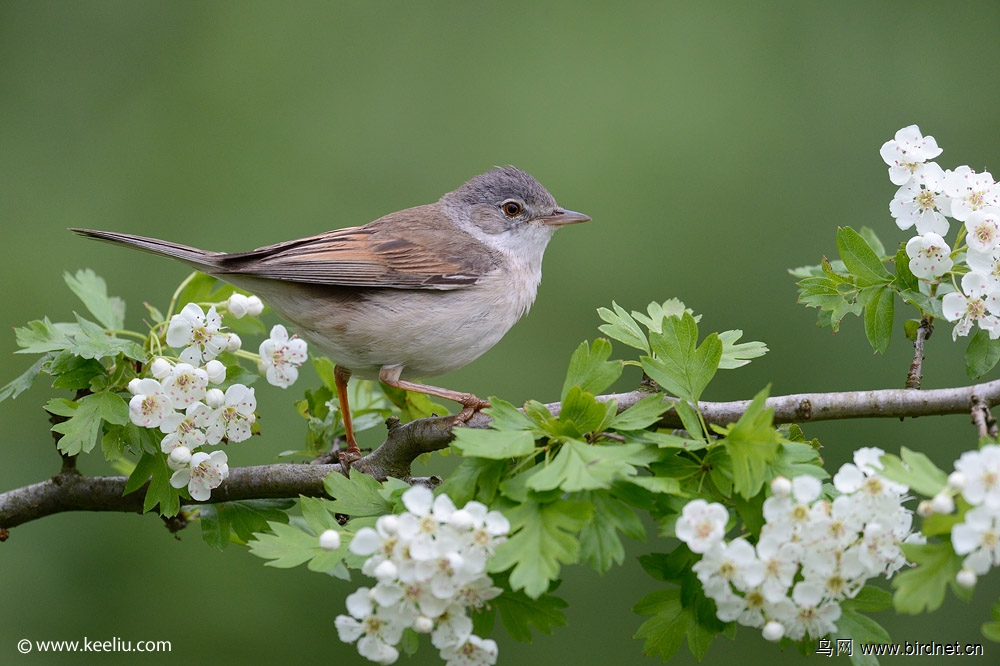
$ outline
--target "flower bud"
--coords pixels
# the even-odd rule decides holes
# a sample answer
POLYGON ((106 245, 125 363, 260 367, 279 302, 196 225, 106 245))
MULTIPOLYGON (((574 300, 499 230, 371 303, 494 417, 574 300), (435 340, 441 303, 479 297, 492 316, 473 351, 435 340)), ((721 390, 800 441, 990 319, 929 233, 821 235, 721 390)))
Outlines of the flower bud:
POLYGON ((204 365, 204 369, 208 375, 209 381, 214 384, 222 383, 226 378, 227 371, 226 366, 216 359, 213 359, 204 365))
POLYGON ((422 615, 414 619, 412 627, 415 632, 420 633, 430 633, 434 628, 434 620, 426 616, 422 615))
POLYGON ((263 311, 264 307, 260 298, 255 295, 250 295, 247 300, 247 313, 251 316, 259 316, 263 311))
POLYGON ((225 402, 225 394, 222 390, 213 388, 206 391, 205 401, 208 406, 214 409, 221 407, 225 402))
POLYGON ((245 295, 238 293, 233 293, 229 298, 226 306, 230 314, 231 314, 238 319, 248 314, 249 308, 248 299, 245 295))
POLYGON ((791 481, 787 478, 783 476, 777 476, 771 483, 771 491, 775 496, 786 497, 791 493, 792 487, 791 481))
POLYGON ((970 589, 976 585, 978 578, 976 573, 972 570, 967 568, 962 568, 956 576, 956 583, 963 588, 970 589))
POLYGON ((157 379, 163 379, 172 373, 173 366, 166 358, 159 357, 154 360, 150 366, 150 374, 157 379))
POLYGON ((141 379, 137 377, 130 380, 127 386, 129 392, 133 395, 137 395, 140 393, 139 384, 141 381, 141 379))
POLYGON ((240 337, 235 333, 227 333, 227 345, 225 351, 232 352, 236 352, 241 348, 242 342, 240 337))
POLYGON ((323 550, 332 551, 337 550, 341 544, 341 540, 339 532, 337 530, 329 529, 319 535, 319 545, 323 550))
POLYGON ((765 624, 762 631, 762 635, 764 639, 773 642, 777 642, 784 636, 785 630, 784 626, 780 623, 776 621, 770 621, 765 624))
POLYGON ((397 577, 398 570, 395 564, 389 560, 384 560, 374 569, 374 577, 381 582, 391 581, 397 577))
POLYGON ((966 484, 966 476, 961 472, 955 471, 948 475, 947 482, 949 487, 957 491, 962 491, 966 484))
POLYGON ((923 518, 928 518, 934 514, 934 510, 932 502, 929 500, 922 500, 918 505, 916 511, 917 515, 923 518))
POLYGON ((167 461, 169 467, 175 471, 186 467, 189 465, 192 458, 192 453, 190 449, 184 446, 177 446, 171 451, 167 461))
POLYGON ((933 511, 937 514, 951 514, 955 509, 955 505, 952 496, 945 491, 942 491, 933 497, 931 501, 933 511))

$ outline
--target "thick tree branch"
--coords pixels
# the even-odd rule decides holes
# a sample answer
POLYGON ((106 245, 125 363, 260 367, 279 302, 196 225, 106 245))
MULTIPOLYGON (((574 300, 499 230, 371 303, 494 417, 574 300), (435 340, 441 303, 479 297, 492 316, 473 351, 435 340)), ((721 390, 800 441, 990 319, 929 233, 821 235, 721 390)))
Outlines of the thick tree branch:
MULTIPOLYGON (((981 431, 995 432, 996 426, 989 409, 1000 403, 1000 380, 971 386, 934 390, 900 389, 829 393, 808 393, 771 397, 766 406, 774 409, 776 423, 782 423, 874 417, 908 417, 954 414, 972 414, 981 431)), ((123 497, 126 477, 86 477, 70 466, 51 479, 0 494, 0 534, 6 536, 6 529, 46 516, 67 511, 142 512, 145 487, 123 497)), ((212 493, 211 503, 241 500, 325 495, 323 480, 330 472, 342 472, 340 464, 275 464, 231 469, 229 479, 212 493)), ((420 454, 445 448, 453 438, 453 416, 423 418, 404 425, 393 419, 387 422, 388 434, 385 443, 352 466, 352 470, 383 479, 389 477, 408 478, 413 460, 420 454)), ((698 405, 708 422, 724 425, 738 420, 751 401, 703 402, 698 405)), ((616 400, 619 412, 651 394, 647 389, 599 397, 600 401, 616 400)), ((489 416, 478 412, 466 422, 466 427, 485 428, 492 422, 489 416)), ((662 427, 682 427, 672 409, 661 420, 662 427)), ((553 402, 546 407, 557 416, 562 405, 553 402)), ((676 400, 665 396, 667 402, 676 400)))

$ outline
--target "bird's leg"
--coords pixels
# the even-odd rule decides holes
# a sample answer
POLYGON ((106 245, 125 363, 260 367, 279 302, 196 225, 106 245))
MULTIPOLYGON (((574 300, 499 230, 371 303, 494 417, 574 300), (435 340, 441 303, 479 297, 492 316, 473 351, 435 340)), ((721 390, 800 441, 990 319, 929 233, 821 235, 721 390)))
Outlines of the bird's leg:
POLYGON ((457 414, 454 421, 454 425, 462 425, 478 411, 491 406, 489 402, 470 393, 465 393, 415 382, 399 379, 403 369, 403 365, 393 365, 380 368, 379 378, 382 383, 394 388, 421 393, 453 401, 463 405, 463 409, 457 414))
POLYGON ((351 371, 339 365, 334 366, 334 376, 338 400, 345 429, 345 436, 347 443, 347 449, 337 454, 346 473, 349 469, 351 463, 359 460, 362 456, 354 435, 353 426, 347 392, 348 382, 351 376, 351 371))

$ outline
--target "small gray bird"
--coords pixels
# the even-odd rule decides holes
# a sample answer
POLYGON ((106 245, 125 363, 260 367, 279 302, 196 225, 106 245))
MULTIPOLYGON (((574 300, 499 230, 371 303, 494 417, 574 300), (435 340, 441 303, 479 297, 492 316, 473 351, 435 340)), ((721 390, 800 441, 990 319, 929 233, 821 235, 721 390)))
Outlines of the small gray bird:
POLYGON ((510 166, 491 169, 443 196, 438 202, 392 213, 359 227, 343 228, 242 253, 211 252, 156 239, 103 231, 71 229, 78 234, 178 259, 196 269, 254 293, 297 328, 297 332, 335 362, 335 378, 348 447, 341 458, 346 464, 360 458, 347 400, 347 383, 352 374, 379 380, 389 386, 447 399, 464 405, 455 422, 460 424, 489 403, 474 395, 409 381, 406 377, 432 377, 466 366, 496 344, 533 303, 540 280, 543 252, 558 226, 591 220, 587 215, 560 208, 550 193, 528 173, 510 166))

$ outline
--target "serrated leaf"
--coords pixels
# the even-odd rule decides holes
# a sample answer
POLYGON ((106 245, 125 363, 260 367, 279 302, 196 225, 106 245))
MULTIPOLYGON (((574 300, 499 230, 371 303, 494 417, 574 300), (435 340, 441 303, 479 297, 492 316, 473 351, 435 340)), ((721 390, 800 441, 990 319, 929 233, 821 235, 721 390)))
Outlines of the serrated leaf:
MULTIPOLYGON (((848 608, 843 608, 840 617, 836 622, 836 637, 851 639, 855 645, 871 645, 875 644, 885 645, 890 643, 890 637, 888 633, 881 625, 871 618, 848 608)), ((850 656, 851 663, 855 666, 878 666, 879 662, 876 656, 862 653, 860 649, 853 649, 850 656)))
POLYGON ((35 379, 41 372, 43 365, 51 359, 51 354, 46 354, 42 356, 23 373, 12 381, 0 388, 0 403, 9 398, 14 399, 30 387, 33 383, 35 379))
POLYGON ((880 459, 883 465, 880 474, 890 480, 906 485, 911 489, 925 496, 932 497, 942 490, 947 485, 947 474, 941 470, 924 454, 901 446, 901 458, 891 454, 883 454, 880 459))
POLYGON ((340 530, 340 526, 333 514, 336 512, 331 501, 323 498, 316 498, 303 496, 299 498, 300 510, 304 519, 317 536, 328 529, 340 530))
POLYGON ((279 522, 270 522, 268 525, 271 533, 256 533, 248 543, 250 553, 267 560, 266 565, 281 568, 291 568, 306 562, 323 552, 318 543, 318 538, 292 526, 279 522))
POLYGON ((526 485, 533 490, 542 491, 560 489, 566 492, 609 488, 614 480, 635 475, 637 466, 644 466, 660 456, 641 444, 591 445, 575 440, 570 440, 561 447, 553 460, 531 478, 526 485))
POLYGON ((518 458, 532 454, 535 449, 535 437, 531 431, 524 430, 514 431, 500 431, 489 429, 457 428, 453 431, 455 438, 451 444, 461 455, 500 460, 512 458, 518 458))
POLYGON ((47 318, 28 322, 27 326, 14 328, 16 343, 21 349, 14 353, 42 353, 62 350, 71 344, 66 328, 53 323, 47 318))
POLYGON ((850 599, 846 599, 841 602, 842 608, 849 608, 856 611, 863 612, 877 612, 888 609, 892 607, 892 594, 886 590, 870 585, 866 585, 860 590, 856 596, 850 599))
POLYGON ((778 476, 783 476, 789 479, 802 475, 809 475, 821 480, 829 479, 829 474, 822 466, 823 461, 816 449, 807 443, 791 441, 784 441, 779 447, 777 457, 769 466, 768 481, 778 476))
POLYGON ((72 342, 66 348, 74 354, 87 359, 96 359, 113 357, 123 354, 127 357, 134 360, 145 360, 146 355, 141 346, 134 341, 121 339, 110 335, 101 327, 77 315, 77 321, 79 328, 79 332, 72 336, 72 342))
POLYGON ((624 366, 621 361, 608 361, 612 351, 610 342, 603 338, 597 338, 589 347, 585 341, 576 349, 571 357, 561 394, 561 400, 565 400, 568 392, 574 386, 578 386, 582 391, 593 394, 599 394, 613 384, 621 376, 624 366))
MULTIPOLYGON (((556 628, 566 626, 568 620, 562 610, 568 606, 567 602, 560 598, 551 594, 544 594, 535 599, 531 598, 522 591, 505 590, 501 595, 490 601, 489 606, 497 611, 510 637, 517 641, 530 643, 532 639, 532 629, 538 632, 551 635, 556 628)), ((505 577, 501 575, 496 577, 494 583, 505 588, 505 577)))
POLYGON ((609 428, 621 431, 642 430, 660 421, 663 414, 672 408, 672 403, 665 400, 661 394, 652 394, 642 399, 627 409, 615 415, 610 422, 609 428))
POLYGON ((733 369, 746 365, 754 358, 761 357, 769 351, 764 343, 756 341, 737 343, 744 331, 736 329, 719 333, 719 338, 722 343, 722 353, 719 363, 719 369, 733 369))
POLYGON ((893 260, 895 269, 895 281, 897 289, 902 292, 904 291, 913 292, 919 294, 919 281, 909 268, 909 257, 905 249, 905 243, 900 243, 895 256, 893 260))
POLYGON ((597 401, 592 393, 584 392, 579 386, 573 385, 567 392, 561 405, 561 409, 557 422, 550 423, 545 432, 553 437, 564 436, 580 438, 590 433, 600 432, 604 430, 614 417, 617 411, 617 407, 614 401, 597 401))
POLYGON ((954 553, 950 543, 931 543, 927 544, 902 544, 901 547, 908 560, 917 565, 900 573, 892 579, 892 585, 895 590, 893 601, 896 611, 900 613, 915 614, 934 611, 939 608, 944 599, 946 589, 962 567, 962 558, 954 553))
POLYGON ((107 392, 85 395, 78 401, 71 401, 63 399, 53 399, 46 404, 45 409, 52 413, 69 419, 52 426, 51 430, 61 434, 57 447, 62 452, 68 455, 76 455, 89 452, 96 444, 102 421, 122 425, 128 420, 128 406, 119 395, 107 392))
POLYGON ((645 373, 665 390, 685 400, 696 403, 702 392, 716 373, 722 353, 722 344, 717 334, 708 334, 699 347, 697 343, 698 331, 697 324, 691 315, 685 313, 680 317, 665 317, 662 322, 662 332, 650 331, 650 341, 655 357, 643 356, 641 362, 645 373))
POLYGON ((773 426, 773 409, 764 407, 769 389, 764 389, 758 393, 736 423, 725 430, 725 438, 721 441, 732 462, 734 490, 745 498, 751 498, 759 492, 766 481, 769 467, 777 456, 780 443, 780 438, 773 426))
POLYGON ((850 227, 842 227, 838 229, 836 240, 838 251, 847 269, 854 277, 859 287, 871 286, 891 282, 892 276, 886 269, 882 262, 881 258, 872 248, 866 239, 850 227))
POLYGON ((976 379, 986 374, 994 368, 1000 359, 1000 339, 991 340, 988 332, 978 327, 975 334, 970 337, 965 354, 965 366, 967 375, 972 379, 976 379))
POLYGON ((91 269, 83 269, 77 271, 73 276, 66 272, 63 277, 66 284, 80 299, 92 315, 107 329, 119 330, 124 328, 125 314, 125 303, 121 298, 108 296, 106 282, 91 269))
POLYGON ((489 401, 491 406, 482 411, 492 418, 491 428, 499 431, 522 430, 528 430, 533 428, 535 424, 522 412, 510 403, 494 396, 490 396, 489 401))
POLYGON ((228 526, 225 536, 225 543, 216 547, 222 548, 231 541, 230 532, 236 536, 238 543, 247 543, 255 533, 267 529, 268 525, 276 523, 287 523, 289 519, 287 512, 294 505, 294 501, 286 499, 259 499, 250 500, 231 501, 214 505, 216 513, 223 523, 228 526))
POLYGON ((884 353, 890 344, 894 317, 894 292, 887 286, 876 286, 863 289, 858 296, 865 308, 864 313, 864 322, 867 339, 876 353, 884 353))
POLYGON ((546 592, 552 582, 558 578, 561 565, 577 563, 579 556, 579 542, 576 535, 593 515, 592 506, 564 499, 546 503, 526 502, 512 509, 506 514, 511 524, 511 534, 505 542, 499 546, 489 564, 489 570, 494 573, 511 569, 510 583, 513 590, 522 590, 531 598, 536 599, 546 592))
POLYGON ((392 504, 379 494, 382 487, 374 478, 365 474, 352 474, 349 479, 338 472, 331 472, 324 480, 324 486, 327 493, 335 499, 330 506, 333 511, 351 516, 377 516, 392 512, 392 504))
POLYGON ((642 615, 654 615, 641 625, 633 638, 644 639, 644 655, 658 657, 665 662, 677 652, 686 637, 691 654, 699 661, 704 657, 712 640, 723 628, 722 624, 712 618, 711 603, 701 595, 683 599, 680 589, 658 590, 645 596, 633 608, 633 612, 642 615))
POLYGON ((582 492, 575 498, 593 505, 595 514, 601 519, 587 522, 580 533, 580 560, 601 574, 610 570, 612 566, 623 563, 625 555, 624 546, 618 534, 620 532, 633 539, 640 540, 645 539, 645 530, 639 517, 633 509, 607 491, 582 492))
POLYGON ((607 323, 598 327, 599 331, 609 337, 648 354, 650 351, 648 342, 642 329, 628 313, 616 303, 612 302, 613 311, 603 308, 598 308, 598 313, 601 319, 607 323))
POLYGON ((634 318, 645 326, 649 331, 658 333, 662 331, 661 325, 664 318, 669 317, 675 317, 679 318, 684 314, 692 316, 696 322, 700 320, 701 315, 695 315, 691 309, 686 307, 684 303, 678 299, 672 298, 661 303, 651 302, 647 307, 647 314, 636 311, 631 313, 634 318))

